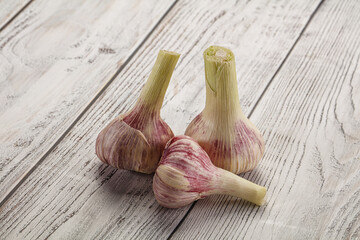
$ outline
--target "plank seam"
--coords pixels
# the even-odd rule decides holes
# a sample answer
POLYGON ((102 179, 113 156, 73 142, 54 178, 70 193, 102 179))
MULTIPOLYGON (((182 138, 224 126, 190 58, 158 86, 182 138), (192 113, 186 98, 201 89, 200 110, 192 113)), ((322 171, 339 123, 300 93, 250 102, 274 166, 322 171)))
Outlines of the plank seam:
POLYGON ((254 111, 257 106, 274 79, 280 71, 283 66, 297 44, 301 38, 303 34, 312 20, 315 15, 325 0, 321 0, 313 12, 310 16, 308 20, 301 31, 299 35, 290 49, 282 61, 272 77, 265 87, 263 91, 257 100, 255 104, 250 112, 248 116, 250 118, 254 111))
POLYGON ((4 198, 0 200, 0 207, 4 205, 14 193, 24 182, 37 168, 48 156, 55 148, 66 136, 71 130, 79 121, 92 106, 111 84, 122 71, 129 63, 150 37, 156 29, 161 23, 164 19, 174 7, 179 0, 175 0, 172 4, 161 17, 150 31, 130 55, 119 69, 115 73, 110 79, 99 91, 89 103, 85 107, 70 125, 60 136, 56 141, 44 154, 23 176, 15 185, 15 186, 6 193, 4 198))
POLYGON ((173 235, 178 229, 182 224, 183 222, 191 211, 197 202, 196 200, 195 203, 194 201, 188 210, 180 221, 174 229, 170 234, 167 239, 168 240, 170 240, 171 239, 173 235))
POLYGON ((8 25, 10 25, 11 22, 23 11, 34 1, 32 0, 31 0, 25 4, 21 9, 6 22, 5 23, 0 29, 0 32, 4 30, 8 25))
MULTIPOLYGON (((257 106, 274 79, 280 71, 283 66, 295 47, 299 41, 315 15, 318 11, 321 6, 325 1, 326 0, 321 0, 314 10, 311 14, 298 36, 286 55, 273 75, 270 79, 270 80, 267 84, 248 115, 248 118, 250 118, 254 111, 257 106)), ((197 202, 196 200, 191 206, 185 214, 178 224, 170 234, 167 240, 170 240, 174 234, 179 228, 192 210, 197 202)))

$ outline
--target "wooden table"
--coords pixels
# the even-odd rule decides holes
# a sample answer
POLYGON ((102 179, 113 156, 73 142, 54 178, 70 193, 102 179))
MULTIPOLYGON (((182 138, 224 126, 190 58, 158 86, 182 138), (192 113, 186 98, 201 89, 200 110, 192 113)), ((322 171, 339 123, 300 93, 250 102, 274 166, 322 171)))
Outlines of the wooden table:
POLYGON ((0 0, 0 239, 286 239, 360 239, 360 2, 355 0, 282 0, 224 1, 186 0, 182 1, 68 0, 49 1, 43 0, 0 0), (241 176, 268 188, 267 203, 261 208, 229 196, 212 196, 180 209, 167 209, 158 205, 151 188, 152 176, 112 168, 100 162, 95 155, 95 140, 98 133, 110 120, 132 107, 152 67, 159 49, 173 50, 182 54, 167 91, 161 114, 176 134, 182 134, 189 123, 205 106, 205 85, 202 52, 213 43, 232 49, 236 57, 239 92, 243 110, 264 135, 266 146, 265 155, 256 169, 241 176))

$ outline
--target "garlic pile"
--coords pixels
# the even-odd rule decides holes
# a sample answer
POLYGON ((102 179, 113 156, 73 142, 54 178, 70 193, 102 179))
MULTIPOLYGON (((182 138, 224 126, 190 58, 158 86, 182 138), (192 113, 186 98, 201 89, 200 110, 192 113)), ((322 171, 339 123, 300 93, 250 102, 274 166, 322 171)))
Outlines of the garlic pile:
POLYGON ((201 147, 198 143, 188 136, 176 136, 168 142, 154 176, 153 183, 153 190, 156 198, 160 205, 170 208, 178 208, 189 204, 198 199, 215 194, 223 194, 238 197, 261 206, 264 202, 264 198, 266 194, 266 188, 262 187, 244 179, 230 172, 214 166, 206 152, 201 147))
POLYGON ((204 109, 190 124, 186 130, 185 136, 175 136, 170 128, 160 117, 160 111, 169 82, 179 57, 177 53, 161 50, 158 55, 156 62, 135 106, 128 112, 119 116, 109 123, 99 134, 96 141, 96 153, 100 160, 116 168, 136 171, 149 174, 155 172, 153 180, 153 190, 158 203, 169 208, 178 208, 189 204, 196 200, 214 194, 224 194, 238 197, 258 205, 263 205, 267 189, 233 174, 250 170, 256 167, 264 152, 264 144, 262 136, 255 126, 245 117, 240 106, 237 85, 234 54, 228 49, 216 46, 212 46, 204 52, 206 85, 206 104, 204 109))
POLYGON ((206 104, 204 109, 189 125, 184 134, 195 139, 208 154, 211 160, 216 166, 237 174, 254 169, 263 155, 264 151, 264 143, 263 138, 259 131, 246 117, 243 113, 239 101, 236 74, 235 59, 234 54, 228 49, 217 46, 210 46, 204 53, 205 68, 206 88, 206 104))
POLYGON ((158 55, 156 62, 135 106, 128 112, 119 116, 109 123, 99 134, 96 141, 96 153, 100 160, 114 167, 121 169, 126 169, 149 174, 155 171, 163 150, 167 141, 174 136, 172 130, 160 117, 160 111, 165 94, 171 77, 180 55, 176 53, 167 51, 161 50, 158 55))

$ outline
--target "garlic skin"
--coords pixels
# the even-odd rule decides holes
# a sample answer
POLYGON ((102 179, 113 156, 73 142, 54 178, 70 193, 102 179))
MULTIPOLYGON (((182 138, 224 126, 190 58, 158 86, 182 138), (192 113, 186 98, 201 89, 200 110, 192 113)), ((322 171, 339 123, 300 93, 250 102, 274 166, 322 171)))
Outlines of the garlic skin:
POLYGON ((130 170, 150 174, 155 171, 160 158, 167 141, 173 137, 174 135, 171 129, 160 117, 160 111, 169 82, 180 55, 174 52, 161 50, 158 55, 156 62, 135 106, 128 112, 119 116, 110 122, 99 134, 96 141, 96 153, 100 160, 116 168, 130 170))
POLYGON ((167 144, 153 179, 153 189, 155 197, 160 205, 169 208, 177 208, 185 206, 197 200, 213 194, 224 194, 238 197, 261 206, 265 202, 266 188, 260 186, 242 178, 230 172, 214 166, 207 154, 195 140, 187 136, 174 136, 167 144))
POLYGON ((237 174, 254 169, 264 154, 264 141, 260 132, 243 113, 239 101, 236 73, 235 58, 231 50, 217 46, 210 46, 204 53, 205 68, 206 88, 206 102, 204 110, 196 117, 192 121, 186 129, 185 134, 195 139, 208 154, 214 165, 237 174))

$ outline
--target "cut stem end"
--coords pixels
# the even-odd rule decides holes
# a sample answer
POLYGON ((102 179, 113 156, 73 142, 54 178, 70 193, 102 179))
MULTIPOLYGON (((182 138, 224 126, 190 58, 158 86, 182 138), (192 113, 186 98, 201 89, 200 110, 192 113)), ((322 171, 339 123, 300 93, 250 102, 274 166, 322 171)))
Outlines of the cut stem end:
POLYGON ((234 196, 245 200, 253 203, 259 206, 263 205, 265 202, 265 198, 267 190, 266 188, 251 182, 232 173, 225 170, 219 168, 220 174, 220 188, 219 193, 234 196))
MULTIPOLYGON (((215 113, 220 116, 233 119, 237 119, 239 113, 241 113, 241 109, 239 101, 236 73, 235 57, 232 50, 219 46, 212 46, 204 51, 205 74, 206 82, 206 103, 205 112, 214 115, 215 113)), ((222 122, 224 119, 220 119, 222 122)))
POLYGON ((160 50, 153 68, 151 73, 142 91, 140 96, 139 101, 143 105, 151 107, 155 111, 160 111, 166 91, 168 87, 170 79, 180 56, 178 53, 164 50, 160 50))
POLYGON ((204 57, 205 61, 210 61, 222 63, 227 62, 234 60, 234 56, 233 52, 229 49, 223 47, 217 46, 212 46, 210 47, 204 51, 204 57))

